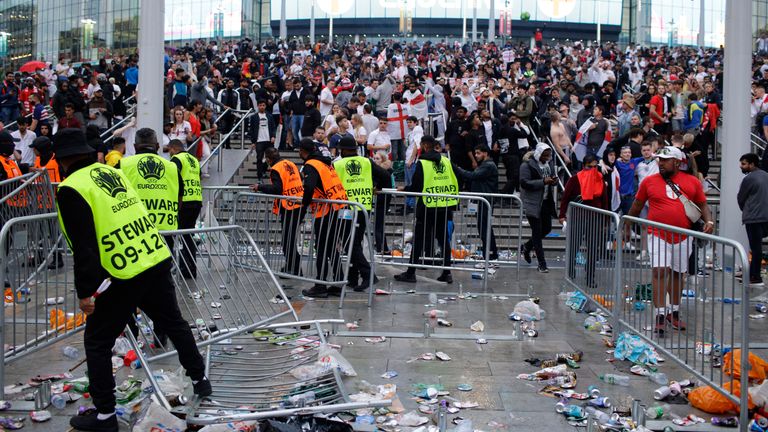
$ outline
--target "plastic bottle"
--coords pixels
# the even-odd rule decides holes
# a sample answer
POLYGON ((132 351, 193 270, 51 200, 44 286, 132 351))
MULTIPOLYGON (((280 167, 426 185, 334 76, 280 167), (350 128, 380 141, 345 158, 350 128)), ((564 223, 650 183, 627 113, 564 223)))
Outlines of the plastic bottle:
POLYGON ((658 419, 662 418, 665 414, 669 413, 670 408, 670 404, 665 404, 661 405, 658 405, 646 408, 646 414, 649 419, 658 419))
POLYGON ((664 373, 660 372, 651 372, 648 376, 650 380, 657 384, 664 386, 668 385, 669 383, 668 377, 664 373))
POLYGON ((630 386, 630 379, 628 376, 613 374, 606 374, 601 376, 600 374, 599 379, 609 384, 624 386, 630 386))
POLYGON ((71 360, 77 359, 79 356, 79 351, 77 348, 70 346, 66 346, 62 348, 62 354, 67 358, 71 360))
POLYGON ((610 415, 592 406, 586 407, 586 412, 591 416, 597 420, 601 424, 605 424, 611 422, 612 418, 610 415))
POLYGON ((67 393, 58 393, 60 394, 56 394, 52 395, 51 399, 51 403, 54 407, 58 409, 62 409, 66 406, 67 402, 71 399, 67 393))
POLYGON ((438 426, 438 431, 442 432, 447 430, 447 408, 446 401, 442 400, 439 407, 437 424, 438 426))
POLYGON ((433 309, 428 311, 424 312, 423 316, 430 318, 444 318, 447 316, 447 312, 442 310, 433 309))

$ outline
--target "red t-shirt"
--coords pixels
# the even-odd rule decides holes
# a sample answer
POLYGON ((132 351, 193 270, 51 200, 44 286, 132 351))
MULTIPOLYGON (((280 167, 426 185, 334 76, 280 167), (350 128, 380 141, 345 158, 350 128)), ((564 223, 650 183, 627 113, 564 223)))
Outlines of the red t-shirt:
MULTIPOLYGON (((637 201, 647 201, 649 206, 648 220, 687 229, 691 228, 691 223, 685 213, 684 206, 674 191, 666 183, 665 179, 659 173, 648 176, 640 185, 636 197, 637 201)), ((706 199, 701 182, 695 177, 686 173, 678 172, 672 177, 672 181, 687 198, 695 203, 703 203, 706 199)), ((671 233, 649 228, 649 233, 664 238, 666 242, 678 243, 686 238, 685 236, 676 236, 671 233)))
MULTIPOLYGON (((664 101, 661 96, 657 94, 653 96, 650 100, 649 105, 650 105, 649 109, 656 112, 659 116, 664 117, 664 101)), ((651 117, 655 125, 661 124, 663 122, 654 117, 651 117)))

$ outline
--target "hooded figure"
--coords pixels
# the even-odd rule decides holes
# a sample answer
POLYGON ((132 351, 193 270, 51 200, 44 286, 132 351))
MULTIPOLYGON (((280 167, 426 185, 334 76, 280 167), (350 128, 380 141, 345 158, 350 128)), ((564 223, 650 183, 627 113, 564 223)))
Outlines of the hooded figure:
POLYGON ((543 273, 548 272, 542 244, 542 240, 552 229, 552 219, 556 214, 554 195, 554 189, 558 182, 552 159, 552 150, 546 143, 538 143, 534 151, 528 153, 524 158, 524 162, 521 166, 520 175, 521 198, 523 203, 523 210, 529 222, 532 232, 532 238, 522 245, 520 252, 526 262, 531 263, 530 250, 535 250, 538 262, 538 270, 543 273))

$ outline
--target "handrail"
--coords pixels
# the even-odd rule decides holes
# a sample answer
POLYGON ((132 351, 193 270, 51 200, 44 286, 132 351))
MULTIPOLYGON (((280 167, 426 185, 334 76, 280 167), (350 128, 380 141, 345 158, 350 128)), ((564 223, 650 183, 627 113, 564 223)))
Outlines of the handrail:
POLYGON ((764 152, 768 144, 765 140, 758 135, 754 133, 751 133, 751 144, 755 147, 759 149, 764 152))
POLYGON ((221 149, 230 137, 245 121, 252 113, 254 109, 250 109, 245 111, 245 115, 242 116, 238 122, 234 124, 228 133, 220 138, 219 144, 212 150, 210 155, 200 163, 201 169, 206 166, 215 155, 220 158, 221 149))
MULTIPOLYGON (((193 153, 196 148, 196 147, 201 141, 203 137, 201 136, 200 135, 197 139, 187 146, 187 151, 191 153, 193 153)), ((231 108, 227 108, 214 120, 213 124, 215 124, 219 122, 228 112, 232 110, 231 108)))
POLYGON ((136 112, 134 111, 129 113, 125 117, 101 134, 100 137, 105 143, 113 138, 114 131, 120 128, 127 122, 132 119, 136 117, 136 112))
POLYGON ((712 181, 712 180, 707 177, 705 177, 704 180, 708 183, 716 190, 719 192, 722 190, 712 181))

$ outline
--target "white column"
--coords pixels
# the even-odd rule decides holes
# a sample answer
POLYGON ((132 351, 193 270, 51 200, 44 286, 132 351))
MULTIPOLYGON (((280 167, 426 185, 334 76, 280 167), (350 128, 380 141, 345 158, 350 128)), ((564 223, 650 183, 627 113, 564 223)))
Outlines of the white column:
POLYGON ((495 2, 494 0, 490 0, 490 10, 489 15, 488 32, 487 37, 489 43, 495 39, 495 30, 496 20, 495 2))
POLYGON ((312 0, 311 2, 310 19, 310 27, 309 34, 310 42, 313 46, 315 43, 315 12, 316 0, 312 0))
POLYGON ((281 0, 280 21, 279 34, 279 38, 284 41, 288 40, 287 39, 287 34, 286 11, 286 0, 281 0))
POLYGON ((472 26, 472 35, 471 39, 472 43, 476 42, 477 26, 477 0, 472 0, 473 5, 472 26))
POLYGON ((462 46, 466 41, 466 34, 467 24, 466 9, 465 5, 467 0, 461 0, 461 5, 462 27, 462 37, 461 35, 462 46))
POLYGON ((600 1, 596 3, 597 7, 597 19, 596 17, 597 24, 596 39, 599 47, 601 44, 601 24, 602 14, 600 1))
POLYGON ((333 15, 331 14, 329 14, 329 32, 328 45, 331 46, 332 46, 333 42, 333 15))
POLYGON ((697 40, 697 44, 702 48, 705 44, 706 21, 705 18, 705 0, 700 0, 699 28, 697 40))
POLYGON ((163 97, 158 96, 164 94, 164 72, 163 68, 164 48, 164 26, 165 0, 155 0, 151 1, 143 1, 139 13, 139 38, 138 42, 139 60, 139 70, 137 128, 147 127, 153 129, 161 138, 163 121, 163 97))
POLYGON ((740 0, 727 0, 726 5, 725 32, 725 45, 724 74, 729 78, 724 81, 723 94, 723 125, 721 137, 722 147, 721 178, 720 235, 740 242, 749 250, 739 208, 736 202, 736 197, 743 175, 740 170, 739 159, 741 155, 750 151, 750 113, 749 109, 751 74, 751 49, 752 45, 751 34, 751 12, 752 2, 740 0))
MULTIPOLYGON (((638 47, 645 44, 645 34, 644 13, 642 9, 643 0, 637 0, 636 25, 636 44, 638 47)), ((650 3, 645 6, 650 8, 650 3)))

